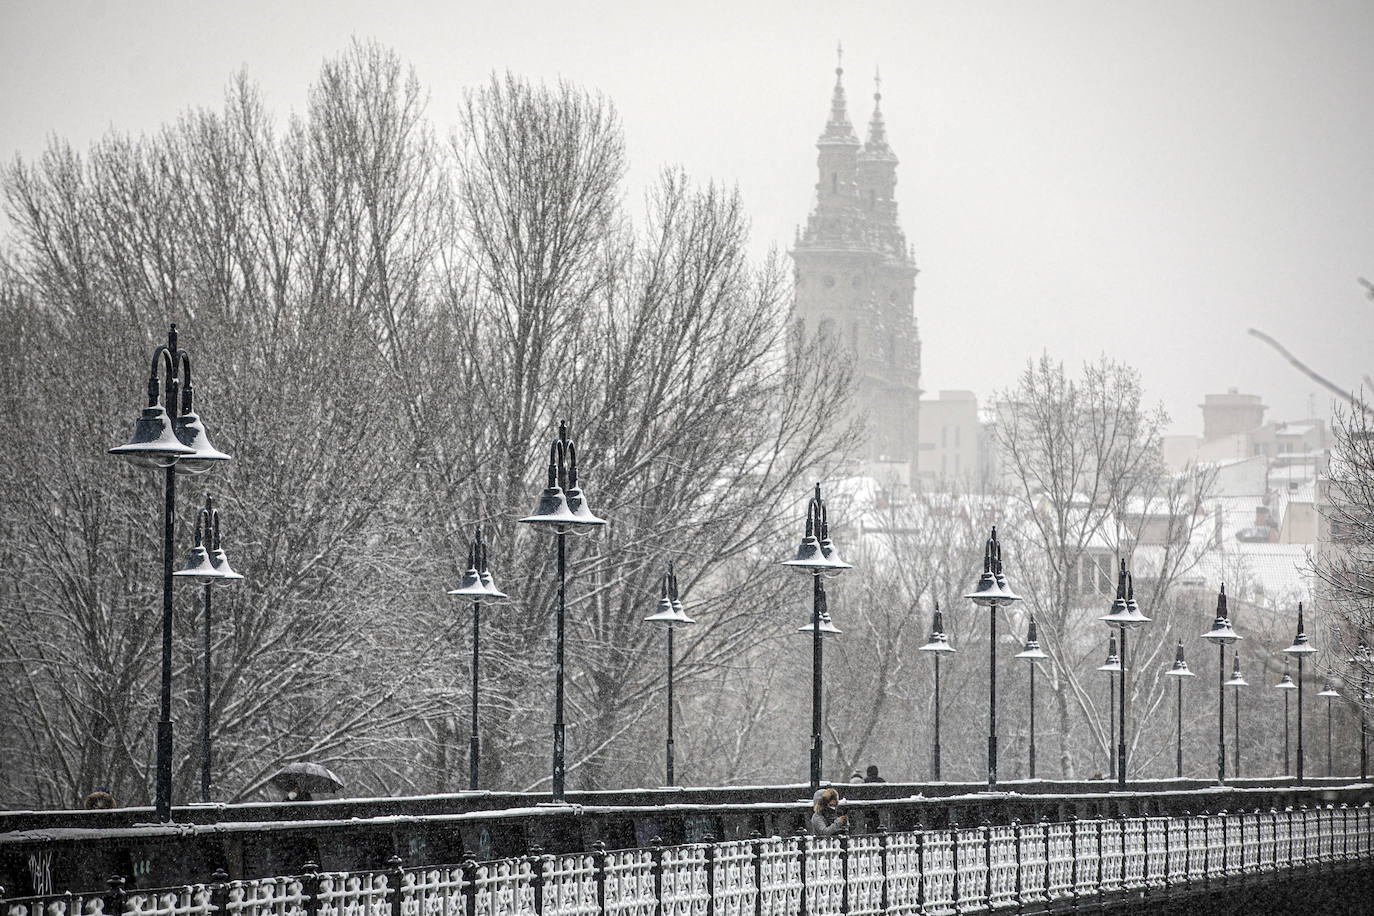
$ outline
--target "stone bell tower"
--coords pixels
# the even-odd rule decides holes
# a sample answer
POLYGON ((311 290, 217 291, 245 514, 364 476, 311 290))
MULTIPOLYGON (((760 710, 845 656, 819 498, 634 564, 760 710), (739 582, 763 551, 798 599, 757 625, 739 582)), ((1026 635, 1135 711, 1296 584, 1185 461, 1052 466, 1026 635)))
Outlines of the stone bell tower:
POLYGON ((889 478, 895 470, 907 487, 915 482, 918 447, 920 344, 914 314, 915 262, 898 221, 895 194, 897 158, 888 143, 882 114, 880 84, 875 78, 874 106, 866 140, 861 144, 847 115, 842 66, 837 66, 829 118, 818 142, 816 204, 790 252, 795 268, 795 317, 804 339, 818 337, 855 368, 856 406, 868 414, 867 441, 860 454, 872 468, 884 467, 889 478))

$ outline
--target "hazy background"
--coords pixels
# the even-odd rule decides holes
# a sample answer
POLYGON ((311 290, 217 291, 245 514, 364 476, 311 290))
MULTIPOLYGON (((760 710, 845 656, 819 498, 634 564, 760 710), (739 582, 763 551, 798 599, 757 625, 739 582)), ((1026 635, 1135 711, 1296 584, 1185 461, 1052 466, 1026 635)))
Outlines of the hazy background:
POLYGON ((299 110, 324 58, 339 54, 353 36, 378 39, 408 59, 431 94, 430 118, 447 133, 459 95, 498 69, 602 90, 621 110, 637 188, 665 164, 682 164, 695 179, 737 183, 754 218, 756 251, 786 247, 813 202, 815 141, 826 119, 837 43, 842 40, 851 117, 862 136, 871 111, 874 69, 881 68, 884 113, 899 167, 901 218, 921 268, 915 307, 923 342, 923 388, 973 388, 984 400, 1043 349, 1074 363, 1107 352, 1142 369, 1146 393, 1165 402, 1178 431, 1200 432, 1200 397, 1232 386, 1263 396, 1276 420, 1326 412, 1329 399, 1244 329, 1258 326, 1347 387, 1370 369, 1374 311, 1355 278, 1374 277, 1374 182, 1369 174, 1374 65, 1374 3, 1351 2, 738 3, 388 3, 329 3, 4 2, 0 11, 0 155, 35 157, 54 134, 83 148, 108 129, 151 132, 191 105, 218 108, 231 73, 244 67, 282 117, 299 110))

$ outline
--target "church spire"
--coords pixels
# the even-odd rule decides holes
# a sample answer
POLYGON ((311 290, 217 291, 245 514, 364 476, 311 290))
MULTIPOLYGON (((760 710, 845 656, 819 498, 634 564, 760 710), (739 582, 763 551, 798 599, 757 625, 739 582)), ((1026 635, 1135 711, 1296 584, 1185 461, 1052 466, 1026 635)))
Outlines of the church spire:
POLYGON ((833 144, 859 146, 859 142, 847 113, 846 97, 843 82, 843 52, 841 44, 837 48, 836 82, 833 90, 830 116, 826 128, 819 141, 822 144, 833 144))
POLYGON ((874 81, 875 85, 873 113, 869 125, 868 137, 864 147, 864 151, 867 157, 885 159, 896 161, 896 157, 889 145, 886 137, 885 124, 881 110, 881 77, 879 72, 875 69, 874 81))

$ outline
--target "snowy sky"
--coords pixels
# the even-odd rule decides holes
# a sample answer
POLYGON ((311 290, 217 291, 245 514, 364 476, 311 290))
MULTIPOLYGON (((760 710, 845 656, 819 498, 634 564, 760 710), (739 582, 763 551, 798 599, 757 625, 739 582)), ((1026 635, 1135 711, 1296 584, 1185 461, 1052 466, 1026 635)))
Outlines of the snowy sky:
POLYGON ((898 194, 902 220, 920 268, 916 306, 923 341, 924 389, 970 388, 982 398, 1012 383, 1026 360, 1046 350, 1074 365, 1105 352, 1141 368, 1149 397, 1163 401, 1180 432, 1199 432, 1201 395, 1234 387, 1264 396, 1274 420, 1307 416, 1310 397, 1322 414, 1330 400, 1245 330, 1257 326, 1349 388, 1374 367, 1374 311, 1355 279, 1374 278, 1374 4, 1366 0, 1006 0, 771 2, 513 2, 169 2, 165 0, 0 0, 0 155, 36 156, 52 133, 84 146, 110 128, 148 132, 190 106, 218 107, 230 74, 245 67, 280 115, 301 110, 322 60, 340 53, 353 36, 379 39, 411 63, 431 93, 430 116, 447 133, 460 92, 504 68, 535 79, 564 78, 607 94, 619 108, 626 129, 634 197, 664 164, 681 164, 693 177, 737 184, 754 219, 757 249, 785 248, 812 204, 815 140, 825 123, 838 43, 842 40, 852 119, 861 133, 871 112, 872 74, 880 67, 889 140, 901 160, 898 194))

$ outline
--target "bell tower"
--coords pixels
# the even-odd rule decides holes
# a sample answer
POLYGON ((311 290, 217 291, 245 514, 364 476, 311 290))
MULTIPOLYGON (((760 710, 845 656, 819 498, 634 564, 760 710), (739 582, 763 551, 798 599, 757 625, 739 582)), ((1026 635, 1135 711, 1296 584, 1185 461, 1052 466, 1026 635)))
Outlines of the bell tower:
POLYGON ((915 483, 918 449, 920 343, 914 315, 915 263, 899 223, 895 195, 897 158, 888 142, 881 107, 881 83, 875 78, 874 106, 865 141, 861 144, 848 117, 842 63, 837 66, 829 117, 817 144, 818 175, 814 208, 789 253, 794 261, 795 317, 804 339, 817 338, 853 365, 857 389, 856 406, 868 414, 867 440, 861 454, 879 478, 890 478, 895 470, 902 485, 915 483))

